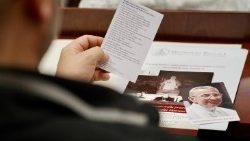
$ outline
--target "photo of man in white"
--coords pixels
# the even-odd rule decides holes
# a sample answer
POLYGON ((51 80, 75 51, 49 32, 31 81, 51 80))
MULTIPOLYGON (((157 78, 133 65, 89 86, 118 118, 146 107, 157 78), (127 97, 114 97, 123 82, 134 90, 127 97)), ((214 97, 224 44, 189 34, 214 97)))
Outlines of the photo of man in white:
POLYGON ((181 87, 181 83, 179 80, 178 81, 176 76, 171 76, 170 79, 166 79, 160 84, 160 88, 159 88, 158 92, 165 93, 172 93, 177 95, 179 94, 179 90, 178 89, 180 85, 181 87))
POLYGON ((223 101, 222 96, 223 98, 223 93, 220 93, 218 89, 212 86, 199 86, 192 88, 189 92, 189 94, 188 99, 193 103, 189 106, 186 106, 186 110, 189 118, 193 123, 198 124, 203 124, 216 122, 225 121, 234 121, 239 120, 239 118, 236 111, 235 110, 221 107, 219 107, 223 101))

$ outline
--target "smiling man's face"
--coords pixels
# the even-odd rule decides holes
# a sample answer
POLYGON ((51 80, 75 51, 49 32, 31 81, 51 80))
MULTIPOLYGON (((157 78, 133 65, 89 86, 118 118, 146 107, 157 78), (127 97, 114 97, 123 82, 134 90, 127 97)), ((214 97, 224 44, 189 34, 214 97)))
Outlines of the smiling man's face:
POLYGON ((211 108, 219 106, 222 102, 222 94, 216 89, 197 89, 192 96, 189 97, 190 100, 194 103, 199 104, 199 105, 207 108, 211 108))

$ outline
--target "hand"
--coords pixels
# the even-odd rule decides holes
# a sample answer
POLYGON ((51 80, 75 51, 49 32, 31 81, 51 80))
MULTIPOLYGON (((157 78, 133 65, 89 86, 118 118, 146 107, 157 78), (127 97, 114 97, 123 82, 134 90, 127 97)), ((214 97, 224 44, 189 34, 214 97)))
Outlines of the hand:
POLYGON ((89 82, 101 80, 108 80, 110 76, 109 77, 109 73, 96 67, 99 63, 102 63, 108 60, 108 57, 99 46, 100 46, 103 40, 103 38, 101 37, 89 35, 85 35, 76 39, 67 46, 63 48, 61 54, 57 68, 56 76, 62 77, 75 80, 81 81, 85 81, 89 82))

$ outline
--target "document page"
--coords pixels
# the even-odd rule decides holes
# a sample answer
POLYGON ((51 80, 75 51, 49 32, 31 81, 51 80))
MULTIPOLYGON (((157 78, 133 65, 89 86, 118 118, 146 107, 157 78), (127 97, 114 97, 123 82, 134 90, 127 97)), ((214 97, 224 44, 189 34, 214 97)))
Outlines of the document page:
POLYGON ((142 68, 143 73, 147 73, 151 71, 159 70, 176 71, 201 72, 213 72, 214 74, 212 82, 224 82, 227 90, 233 103, 237 90, 242 72, 248 52, 246 49, 237 49, 217 47, 214 44, 214 47, 204 48, 201 44, 200 47, 196 46, 191 47, 185 46, 185 44, 177 46, 170 44, 158 42, 158 43, 153 44, 149 53, 142 68))
POLYGON ((108 62, 99 66, 103 69, 113 73, 133 82, 135 82, 140 71, 146 56, 155 36, 163 17, 163 15, 159 13, 141 5, 136 4, 129 0, 122 0, 119 5, 114 16, 106 35, 101 47, 110 57, 108 62))
MULTIPOLYGON (((234 101, 237 89, 248 51, 239 47, 241 46, 233 45, 220 45, 198 44, 165 43, 155 42, 151 47, 142 68, 140 75, 135 83, 130 82, 125 90, 125 94, 131 94, 146 102, 152 103, 156 106, 160 113, 160 126, 165 127, 187 129, 197 129, 226 130, 228 122, 229 121, 239 120, 236 112, 232 110, 232 116, 221 116, 216 119, 220 123, 204 122, 198 125, 191 123, 187 115, 183 103, 188 97, 188 92, 187 90, 193 86, 201 86, 214 85, 214 83, 224 83, 227 92, 219 91, 223 93, 223 101, 219 107, 227 108, 234 101), (219 121, 218 120, 227 118, 228 120, 219 121), (229 97, 225 99, 226 94, 229 97), (179 110, 184 108, 184 111, 179 110)), ((226 112, 230 110, 222 110, 226 112)), ((223 89, 219 87, 216 89, 223 89)))
MULTIPOLYGON (((233 45, 227 45, 228 47, 226 48, 219 45, 214 45, 214 47, 206 48, 201 44, 197 46, 193 44, 189 47, 183 43, 183 45, 177 44, 178 45, 170 44, 157 43, 152 46, 150 51, 144 64, 142 70, 142 74, 153 74, 161 70, 173 71, 182 72, 211 72, 215 75, 213 75, 212 83, 219 82, 224 82, 226 88, 228 92, 230 99, 234 101, 240 78, 245 62, 248 51, 244 49, 240 49, 237 47, 233 49, 229 47, 233 45)), ((226 130, 227 122, 221 122, 223 123, 210 124, 214 126, 210 126, 209 124, 201 124, 198 129, 226 130)), ((164 121, 169 119, 165 118, 160 120, 164 121)))

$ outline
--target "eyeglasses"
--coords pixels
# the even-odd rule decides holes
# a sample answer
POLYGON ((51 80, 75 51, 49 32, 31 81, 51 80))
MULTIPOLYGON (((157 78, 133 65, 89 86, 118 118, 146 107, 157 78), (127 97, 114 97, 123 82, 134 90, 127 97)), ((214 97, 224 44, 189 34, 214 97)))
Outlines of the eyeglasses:
POLYGON ((221 98, 222 96, 222 94, 220 93, 212 93, 208 94, 203 94, 198 96, 205 99, 208 99, 212 97, 212 96, 216 98, 221 98))

